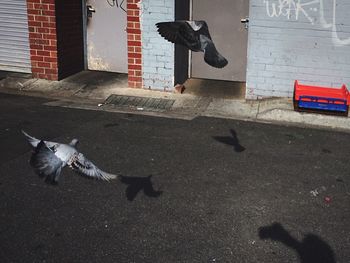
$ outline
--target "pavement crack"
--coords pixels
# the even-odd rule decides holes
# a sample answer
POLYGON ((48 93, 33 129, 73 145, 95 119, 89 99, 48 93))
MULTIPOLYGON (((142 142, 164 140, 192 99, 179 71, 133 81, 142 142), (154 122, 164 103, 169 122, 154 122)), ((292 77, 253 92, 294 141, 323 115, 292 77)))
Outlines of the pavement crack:
POLYGON ((259 100, 258 102, 258 106, 257 111, 255 116, 255 120, 259 119, 258 118, 258 114, 259 116, 261 102, 259 100))

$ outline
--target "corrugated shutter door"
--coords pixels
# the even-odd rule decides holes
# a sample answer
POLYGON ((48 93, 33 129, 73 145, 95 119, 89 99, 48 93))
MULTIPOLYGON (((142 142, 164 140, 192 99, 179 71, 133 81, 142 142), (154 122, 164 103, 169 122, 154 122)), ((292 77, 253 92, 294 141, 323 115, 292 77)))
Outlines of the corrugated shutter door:
POLYGON ((31 73, 30 51, 29 46, 28 25, 26 0, 0 0, 0 70, 3 70, 19 72, 31 73))

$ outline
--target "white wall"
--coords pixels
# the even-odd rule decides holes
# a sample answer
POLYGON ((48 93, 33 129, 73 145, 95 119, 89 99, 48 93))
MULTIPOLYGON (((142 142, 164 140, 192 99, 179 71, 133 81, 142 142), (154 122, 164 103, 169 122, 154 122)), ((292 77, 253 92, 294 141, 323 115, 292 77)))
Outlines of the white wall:
POLYGON ((162 38, 159 34, 155 25, 157 22, 174 21, 175 13, 175 0, 141 0, 141 19, 142 41, 142 70, 143 84, 144 88, 149 88, 159 90, 172 90, 174 86, 174 45, 162 38))
POLYGON ((247 85, 247 99, 255 99, 261 97, 276 96, 289 97, 293 96, 293 86, 295 78, 306 84, 339 87, 344 83, 350 90, 350 21, 348 17, 350 13, 350 0, 250 0, 250 20, 248 54, 247 85))

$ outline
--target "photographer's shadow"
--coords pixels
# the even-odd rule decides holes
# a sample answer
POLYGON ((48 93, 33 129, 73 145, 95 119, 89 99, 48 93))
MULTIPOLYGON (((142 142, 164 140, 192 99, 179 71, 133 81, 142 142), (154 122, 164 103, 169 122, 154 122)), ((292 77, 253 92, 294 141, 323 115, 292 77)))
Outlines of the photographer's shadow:
POLYGON ((284 229, 282 225, 278 223, 275 223, 269 226, 259 228, 259 235, 260 239, 269 239, 281 242, 285 245, 289 247, 294 249, 298 253, 301 263, 336 263, 335 256, 333 251, 329 245, 319 237, 313 234, 307 234, 302 241, 299 241, 290 235, 287 230, 284 229))

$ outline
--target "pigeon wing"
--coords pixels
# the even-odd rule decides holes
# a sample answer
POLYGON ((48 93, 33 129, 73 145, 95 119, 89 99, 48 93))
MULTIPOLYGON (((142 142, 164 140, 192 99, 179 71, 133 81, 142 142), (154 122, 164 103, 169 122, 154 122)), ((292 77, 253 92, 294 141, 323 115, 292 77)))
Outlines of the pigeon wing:
POLYGON ((34 148, 38 147, 37 146, 40 142, 40 140, 36 138, 31 136, 22 130, 21 132, 23 133, 27 140, 30 145, 34 148))
POLYGON ((50 148, 48 148, 44 141, 40 141, 34 151, 32 155, 30 160, 30 164, 33 168, 36 173, 41 177, 45 177, 45 182, 53 184, 57 184, 59 176, 61 172, 62 166, 62 162, 54 153, 50 148))
MULTIPOLYGON (((29 135, 29 134, 22 130, 21 132, 23 133, 26 138, 28 142, 32 147, 32 148, 36 148, 40 142, 41 140, 38 139, 34 137, 29 135)), ((51 148, 58 144, 59 143, 47 141, 44 141, 45 145, 49 148, 51 148)))
POLYGON ((212 66, 217 68, 221 68, 225 67, 228 63, 228 62, 225 57, 222 56, 217 50, 213 42, 209 38, 203 37, 201 35, 201 39, 202 45, 204 49, 204 59, 206 63, 212 66))
POLYGON ((98 179, 106 181, 117 178, 117 176, 112 174, 107 173, 101 170, 96 166, 81 153, 77 153, 74 157, 72 162, 69 165, 74 171, 84 176, 86 176, 90 178, 98 179))
POLYGON ((197 51, 197 50, 200 45, 198 34, 192 27, 190 24, 185 21, 176 21, 174 22, 161 22, 156 24, 159 33, 162 37, 171 42, 175 44, 178 44, 183 45, 190 49, 197 51))

